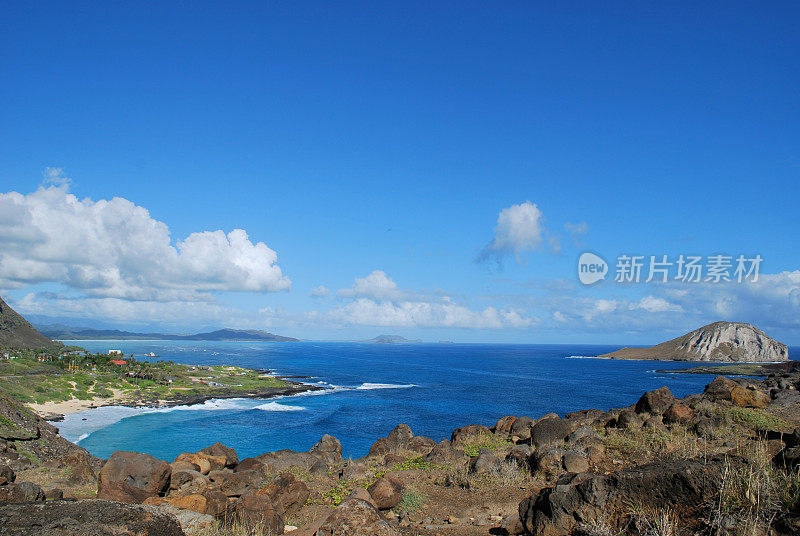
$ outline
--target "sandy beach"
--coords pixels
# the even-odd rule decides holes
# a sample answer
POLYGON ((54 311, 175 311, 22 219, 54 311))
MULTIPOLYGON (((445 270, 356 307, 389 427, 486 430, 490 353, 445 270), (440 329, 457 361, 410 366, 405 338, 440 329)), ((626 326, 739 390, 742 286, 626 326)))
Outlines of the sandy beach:
POLYGON ((120 404, 126 401, 126 397, 123 390, 117 389, 112 389, 113 396, 109 397, 95 397, 90 400, 84 400, 74 399, 66 401, 50 401, 40 404, 32 403, 28 403, 27 406, 37 413, 45 418, 56 415, 67 415, 72 414, 102 406, 120 404))

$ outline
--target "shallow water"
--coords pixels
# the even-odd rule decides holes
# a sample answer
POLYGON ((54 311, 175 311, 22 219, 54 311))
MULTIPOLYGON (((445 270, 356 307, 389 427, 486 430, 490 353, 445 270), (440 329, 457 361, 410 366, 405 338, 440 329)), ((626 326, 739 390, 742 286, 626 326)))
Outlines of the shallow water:
POLYGON ((137 356, 154 351, 162 359, 185 364, 235 365, 273 370, 284 375, 312 376, 307 382, 332 388, 327 391, 271 400, 230 399, 210 401, 205 404, 164 409, 102 408, 69 416, 59 426, 63 435, 100 457, 108 457, 115 449, 145 452, 170 461, 179 453, 198 450, 218 440, 236 449, 242 458, 280 449, 307 450, 326 432, 341 440, 345 456, 364 456, 372 443, 403 421, 416 433, 440 440, 448 437, 455 427, 475 423, 489 426, 505 415, 527 415, 534 418, 553 411, 562 414, 581 409, 622 407, 635 403, 643 391, 667 385, 677 397, 700 391, 714 376, 706 375, 654 373, 655 369, 685 368, 686 363, 601 360, 569 357, 599 355, 618 347, 574 345, 404 344, 294 342, 287 343, 150 341, 84 341, 77 344, 95 352, 115 348, 137 356))

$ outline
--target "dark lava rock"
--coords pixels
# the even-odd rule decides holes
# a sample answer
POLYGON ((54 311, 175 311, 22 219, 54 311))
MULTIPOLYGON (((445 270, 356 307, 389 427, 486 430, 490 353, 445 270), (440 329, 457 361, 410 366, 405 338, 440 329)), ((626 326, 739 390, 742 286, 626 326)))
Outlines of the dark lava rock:
POLYGON ((14 504, 0 504, 0 534, 19 536, 143 536, 185 536, 178 522, 171 516, 158 512, 156 508, 99 500, 67 501, 57 500, 38 503, 14 504))
POLYGON ((305 505, 310 495, 310 491, 305 483, 297 480, 288 472, 278 476, 278 477, 265 487, 257 492, 261 494, 266 494, 270 496, 277 512, 284 517, 288 517, 293 515, 299 511, 301 507, 305 505))
POLYGON ((103 467, 100 473, 100 488, 112 482, 127 484, 152 495, 160 494, 168 489, 171 472, 171 466, 166 462, 143 453, 120 451, 115 451, 103 467))
POLYGON ((546 488, 539 493, 522 501, 519 506, 520 519, 527 533, 543 536, 559 536, 570 533, 581 523, 589 525, 604 523, 615 533, 623 528, 628 521, 629 504, 645 504, 655 509, 670 508, 680 518, 680 522, 690 530, 697 527, 707 499, 718 495, 726 463, 735 467, 744 467, 748 461, 737 457, 717 457, 706 460, 699 459, 663 461, 654 462, 608 475, 596 475, 589 473, 563 475, 554 487, 546 488))
POLYGON ((235 518, 244 526, 260 528, 259 532, 264 535, 284 534, 284 519, 276 510, 270 497, 266 494, 252 493, 241 496, 236 503, 234 508, 235 518))
POLYGON ((675 402, 675 398, 667 386, 655 390, 646 392, 640 397, 634 410, 638 413, 648 413, 654 415, 663 415, 671 405, 675 402))
POLYGON ((487 426, 473 424, 458 428, 453 431, 450 441, 453 447, 459 447, 471 437, 482 435, 491 434, 491 432, 487 426))
POLYGON ((388 510, 395 507, 400 503, 402 496, 403 483, 392 477, 384 477, 379 479, 367 488, 367 489, 375 504, 379 510, 388 510))
POLYGON ((349 498, 342 502, 319 527, 313 536, 398 536, 398 532, 391 526, 387 522, 374 507, 367 502, 356 498, 349 498))
POLYGON ((409 426, 405 424, 399 424, 391 431, 387 437, 387 440, 389 447, 392 451, 396 451, 406 449, 413 436, 413 432, 409 426))
POLYGON ((494 427, 494 431, 496 434, 509 435, 513 425, 518 418, 515 416, 505 416, 498 420, 494 427))
POLYGON ((46 497, 41 487, 35 483, 27 482, 21 482, 17 483, 11 483, 4 486, 0 487, 0 503, 5 502, 17 503, 24 502, 38 502, 45 501, 46 497))
POLYGON ((499 468, 502 462, 494 453, 487 451, 482 451, 476 456, 471 457, 468 466, 469 473, 481 475, 482 474, 491 473, 499 468))
POLYGON ((317 457, 322 460, 328 465, 333 465, 342 460, 342 446, 338 439, 330 435, 326 434, 309 450, 309 454, 317 457))
POLYGON ((531 438, 532 442, 537 448, 543 446, 561 442, 565 440, 572 432, 570 424, 559 418, 549 418, 538 421, 531 430, 531 438))

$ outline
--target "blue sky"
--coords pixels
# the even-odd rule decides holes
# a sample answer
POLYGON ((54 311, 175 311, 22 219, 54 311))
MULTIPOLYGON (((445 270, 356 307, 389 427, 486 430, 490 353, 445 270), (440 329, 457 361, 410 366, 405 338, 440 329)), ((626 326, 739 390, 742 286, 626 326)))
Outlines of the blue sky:
POLYGON ((793 3, 529 3, 248 3, 3 2, 0 23, 0 193, 0 293, 22 312, 36 318, 85 320, 82 324, 189 330, 226 325, 261 328, 304 338, 357 339, 382 333, 465 341, 650 343, 719 319, 749 321, 792 344, 800 343, 800 278, 798 253, 800 32, 796 24, 800 9, 793 3), (577 256, 588 249, 613 264, 618 255, 762 255, 761 278, 755 285, 577 283, 577 256), (199 235, 185 253, 175 248, 194 233, 220 230, 223 235, 199 235), (229 232, 244 229, 247 242, 231 246, 229 232), (506 227, 497 224, 506 208, 506 227))

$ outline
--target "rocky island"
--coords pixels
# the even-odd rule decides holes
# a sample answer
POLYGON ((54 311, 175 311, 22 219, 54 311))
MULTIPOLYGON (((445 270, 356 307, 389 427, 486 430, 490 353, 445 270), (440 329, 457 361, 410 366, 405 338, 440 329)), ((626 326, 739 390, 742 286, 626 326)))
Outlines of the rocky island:
POLYGON ((719 321, 702 327, 675 339, 647 348, 624 348, 598 357, 602 358, 617 359, 675 361, 729 362, 740 363, 763 363, 786 362, 789 358, 787 345, 772 339, 759 329, 747 323, 719 321))

